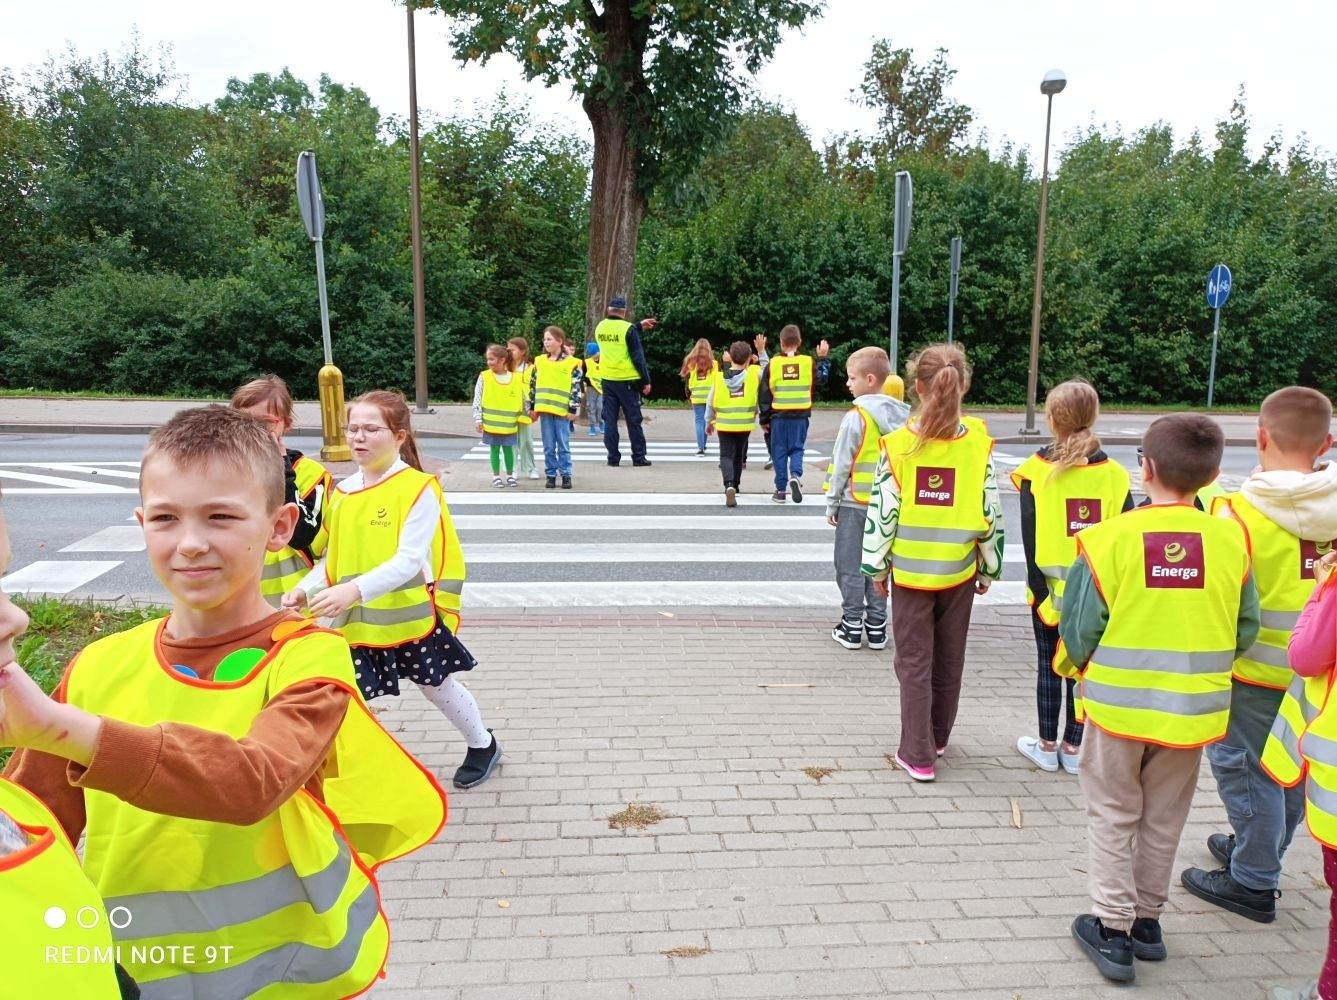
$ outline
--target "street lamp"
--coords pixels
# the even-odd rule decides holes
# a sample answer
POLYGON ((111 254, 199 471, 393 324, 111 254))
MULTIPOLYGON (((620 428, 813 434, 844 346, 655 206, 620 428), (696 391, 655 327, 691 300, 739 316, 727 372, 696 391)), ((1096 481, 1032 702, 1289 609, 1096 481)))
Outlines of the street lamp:
POLYGON ((1037 395, 1039 339, 1047 211, 1048 161, 1050 126, 1052 115, 1052 98, 1066 87, 1067 79, 1061 70, 1053 69, 1045 74, 1040 87, 1041 93, 1047 97, 1047 107, 1037 243, 1036 271, 1034 291, 1027 390, 1026 422, 1020 433, 1024 435, 1038 435, 1035 420, 1037 395))
POLYGON ((419 136, 414 19, 416 0, 406 2, 409 83, 410 123, 410 151, 411 163, 410 186, 411 209, 410 218, 412 254, 415 361, 415 413, 424 414, 432 412, 428 402, 427 361, 425 327, 425 287, 422 234, 419 136))

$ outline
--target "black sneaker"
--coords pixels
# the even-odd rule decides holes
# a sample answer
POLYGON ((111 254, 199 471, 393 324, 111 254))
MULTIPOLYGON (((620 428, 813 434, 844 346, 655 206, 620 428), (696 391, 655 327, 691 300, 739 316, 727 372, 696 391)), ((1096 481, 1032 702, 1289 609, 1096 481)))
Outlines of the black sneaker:
POLYGON ((565 490, 569 490, 573 488, 572 477, 569 475, 563 475, 562 478, 561 488, 565 490))
POLYGON ((773 503, 780 504, 785 504, 787 501, 786 493, 777 491, 772 494, 770 499, 773 503))
POLYGON ((1236 845, 1235 833, 1228 834, 1213 834, 1208 837, 1207 842, 1209 853, 1222 865, 1228 867, 1236 845))
POLYGON ((620 460, 611 460, 611 459, 607 461, 607 465, 611 467, 620 467, 620 460))
POLYGON ((847 649, 853 650, 861 648, 863 639, 863 630, 861 624, 857 622, 853 623, 847 622, 842 619, 832 631, 831 635, 834 641, 847 649))
POLYGON ((548 489, 556 489, 556 478, 552 476, 546 477, 545 488, 548 489))
POLYGON ((800 480, 796 477, 790 479, 788 484, 790 493, 795 503, 802 503, 803 497, 800 480))
POLYGON ((869 648, 876 650, 885 649, 888 643, 886 626, 885 622, 876 624, 864 622, 864 630, 869 648))
POLYGON ((643 459, 634 459, 632 464, 636 467, 650 467, 653 463, 648 459, 643 459))
POLYGON ((1158 919, 1148 918, 1139 918, 1134 921, 1130 933, 1134 958, 1145 961, 1163 961, 1169 956, 1163 940, 1162 930, 1158 919))
POLYGON ((1102 974, 1109 979, 1121 982, 1131 982, 1135 979, 1134 954, 1132 940, 1126 932, 1107 929, 1095 915, 1083 914, 1074 919, 1071 930, 1073 936, 1102 974))
POLYGON ((1191 868, 1181 874, 1181 883, 1191 894, 1237 914, 1260 923, 1274 922, 1276 901, 1280 894, 1278 890, 1257 890, 1244 886, 1232 877, 1227 866, 1213 871, 1191 868))
POLYGON ((501 747, 490 729, 491 743, 487 748, 468 748, 464 761, 454 774, 453 782, 455 787, 463 789, 474 787, 488 778, 499 760, 501 747))

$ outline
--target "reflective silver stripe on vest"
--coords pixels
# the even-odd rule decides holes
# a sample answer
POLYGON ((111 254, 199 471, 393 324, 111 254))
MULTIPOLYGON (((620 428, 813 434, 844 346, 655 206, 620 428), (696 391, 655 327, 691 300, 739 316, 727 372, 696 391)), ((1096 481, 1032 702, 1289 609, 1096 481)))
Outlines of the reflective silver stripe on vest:
POLYGON ((1299 749, 1299 735, 1284 715, 1278 714, 1274 720, 1269 735, 1280 743, 1287 756, 1297 768, 1301 767, 1303 762, 1299 749))
POLYGON ((908 526, 903 523, 897 526, 896 536, 906 541, 919 542, 930 542, 956 544, 977 541, 981 536, 979 531, 968 529, 915 526, 908 526))
POLYGON ((797 386, 776 386, 773 390, 773 398, 776 402, 809 401, 811 393, 811 385, 801 385, 797 386))
POLYGON ((1262 610, 1260 616, 1260 623, 1262 628, 1284 631, 1292 631, 1299 619, 1299 612, 1262 610))
POLYGON ((727 430, 732 427, 750 427, 754 422, 754 407, 745 405, 716 406, 716 425, 727 430))
POLYGON ((1264 664, 1289 670, 1289 663, 1286 650, 1263 642, 1255 642, 1240 658, 1264 664))
POLYGON ((370 608, 358 605, 348 610, 339 627, 341 628, 355 624, 361 624, 373 626, 389 626, 413 623, 433 616, 433 605, 425 601, 407 607, 386 609, 370 608))
POLYGON ((1196 716, 1228 712, 1231 692, 1229 688, 1217 691, 1193 693, 1173 692, 1138 687, 1130 688, 1093 682, 1089 677, 1083 680, 1082 696, 1089 702, 1109 707, 1148 710, 1182 716, 1196 716))
POLYGON ((1100 645, 1092 655, 1091 662, 1100 666, 1126 670, 1146 670, 1172 673, 1186 676, 1216 673, 1230 673, 1234 658, 1234 652, 1191 652, 1145 649, 1130 649, 1100 645))
POLYGON ((1306 785, 1306 799, 1320 810, 1330 816, 1337 816, 1337 793, 1325 787, 1318 782, 1311 770, 1306 785))
POLYGON ((978 564, 975 552, 969 552, 961 559, 953 561, 912 558, 893 554, 892 561, 893 571, 897 570, 907 573, 945 577, 959 573, 978 564))
POLYGON ((435 589, 439 592, 458 595, 462 594, 462 591, 465 581, 460 579, 441 579, 436 581, 435 589))
POLYGON ((153 892, 107 898, 107 907, 124 906, 134 917, 127 928, 112 930, 117 941, 127 941, 165 937, 177 934, 205 933, 240 925, 298 903, 309 903, 315 913, 325 913, 336 903, 347 882, 352 865, 349 847, 342 838, 335 836, 338 851, 325 869, 303 877, 290 865, 246 881, 205 889, 153 892))
POLYGON ((1332 767, 1337 767, 1337 741, 1312 733, 1306 733, 1303 740, 1303 756, 1309 760, 1332 767))
POLYGON ((564 409, 568 408, 571 396, 570 390, 563 390, 554 388, 538 387, 535 391, 535 406, 542 404, 558 405, 564 409))
POLYGON ((155 981, 139 983, 142 1000, 199 1000, 203 998, 248 997, 275 983, 318 985, 345 975, 356 963, 368 931, 375 924, 379 911, 379 902, 375 886, 369 884, 349 908, 347 927, 344 937, 329 949, 296 941, 281 944, 246 961, 198 974, 187 973, 155 981))
POLYGON ((481 407, 480 412, 485 417, 489 416, 502 418, 508 421, 512 421, 519 415, 517 411, 490 409, 486 407, 481 407))
POLYGON ((302 558, 294 554, 274 562, 266 562, 263 567, 262 580, 271 580, 280 579, 289 575, 300 572, 303 576, 310 567, 302 558))

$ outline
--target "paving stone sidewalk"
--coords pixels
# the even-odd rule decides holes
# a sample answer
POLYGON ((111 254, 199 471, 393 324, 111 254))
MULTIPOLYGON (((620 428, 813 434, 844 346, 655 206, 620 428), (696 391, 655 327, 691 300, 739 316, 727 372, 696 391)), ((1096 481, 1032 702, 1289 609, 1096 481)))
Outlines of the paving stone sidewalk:
MULTIPOLYGON (((915 785, 883 756, 894 751, 899 708, 890 651, 845 651, 830 641, 828 616, 800 609, 759 620, 716 614, 605 610, 472 615, 462 635, 482 664, 467 680, 504 745, 503 763, 495 777, 473 791, 451 793, 451 818, 435 844, 381 872, 393 940, 387 979, 369 994, 387 1000, 695 1000, 906 997, 1041 1000, 1135 995, 1102 980, 1068 935, 1070 920, 1086 908, 1084 814, 1076 777, 1034 770, 1013 748, 1034 726, 1034 650, 1025 608, 976 608, 960 720, 935 784, 915 785), (641 831, 611 829, 608 817, 636 803, 661 807, 667 818, 641 831)), ((1164 923, 1171 960, 1139 964, 1135 996, 1149 1000, 1262 998, 1266 985, 1312 979, 1323 961, 1329 900, 1314 841, 1302 829, 1290 854, 1276 923, 1265 927, 1201 903, 1175 884, 1164 923)), ((447 781, 463 754, 458 735, 416 692, 375 703, 387 727, 447 781)), ((1203 843, 1225 820, 1206 765, 1176 867, 1214 866, 1203 843)))

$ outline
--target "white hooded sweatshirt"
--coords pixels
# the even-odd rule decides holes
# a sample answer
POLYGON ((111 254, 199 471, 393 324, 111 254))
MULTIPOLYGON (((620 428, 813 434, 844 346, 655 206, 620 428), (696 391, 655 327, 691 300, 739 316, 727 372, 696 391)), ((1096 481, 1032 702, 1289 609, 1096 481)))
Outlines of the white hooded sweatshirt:
POLYGON ((1241 492, 1263 515, 1288 532, 1306 541, 1329 541, 1337 537, 1337 462, 1330 462, 1309 473, 1284 470, 1255 472, 1241 487, 1241 492))

